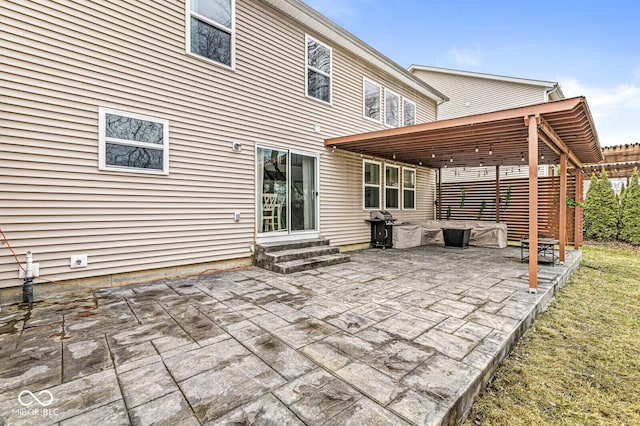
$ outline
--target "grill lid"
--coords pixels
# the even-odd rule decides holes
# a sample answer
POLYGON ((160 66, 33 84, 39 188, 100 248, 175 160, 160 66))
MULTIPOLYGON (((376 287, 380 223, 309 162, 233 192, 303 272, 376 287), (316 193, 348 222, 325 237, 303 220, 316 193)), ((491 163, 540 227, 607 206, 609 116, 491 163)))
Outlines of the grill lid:
POLYGON ((370 212, 370 219, 374 219, 383 220, 386 222, 391 223, 395 220, 390 212, 386 211, 374 211, 370 212))

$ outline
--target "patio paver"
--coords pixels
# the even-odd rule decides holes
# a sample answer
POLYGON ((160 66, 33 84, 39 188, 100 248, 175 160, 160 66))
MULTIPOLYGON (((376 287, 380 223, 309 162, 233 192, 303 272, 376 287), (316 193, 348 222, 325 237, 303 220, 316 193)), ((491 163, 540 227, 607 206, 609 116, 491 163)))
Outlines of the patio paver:
POLYGON ((454 421, 469 409, 470 403, 538 313, 547 308, 557 287, 561 286, 580 261, 579 252, 568 252, 566 265, 539 267, 539 294, 528 294, 528 265, 520 263, 519 248, 450 250, 432 245, 402 250, 366 250, 352 253, 352 262, 284 276, 254 268, 98 291, 70 298, 63 297, 36 303, 31 310, 19 304, 3 306, 0 317, 0 424, 238 424, 351 424, 356 425, 439 424, 454 421))

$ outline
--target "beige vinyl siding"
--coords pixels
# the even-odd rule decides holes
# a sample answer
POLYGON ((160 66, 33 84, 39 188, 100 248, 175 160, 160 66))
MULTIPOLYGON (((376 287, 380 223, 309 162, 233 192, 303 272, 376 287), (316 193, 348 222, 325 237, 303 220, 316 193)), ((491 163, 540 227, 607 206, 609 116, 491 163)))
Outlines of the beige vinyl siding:
POLYGON ((545 102, 545 88, 543 87, 518 83, 466 76, 416 69, 413 74, 449 97, 449 101, 442 104, 438 107, 438 120, 453 118, 513 108, 545 102))
MULTIPOLYGON (((321 171, 324 157, 333 156, 326 161, 333 163, 337 173, 325 176, 321 183, 320 193, 321 201, 321 233, 331 239, 332 243, 343 245, 365 242, 370 239, 370 225, 363 220, 370 217, 371 210, 365 210, 363 206, 363 159, 351 153, 337 151, 333 154, 327 153, 321 157, 321 171), (347 169, 348 173, 340 172, 347 169)), ((416 167, 416 210, 391 210, 393 217, 405 221, 417 221, 433 218, 436 186, 435 181, 435 170, 422 167, 416 167)), ((382 194, 380 211, 384 209, 384 181, 382 181, 381 190, 382 194)), ((384 179, 384 160, 381 164, 382 179, 384 179)), ((406 164, 398 162, 398 167, 406 164)))
MULTIPOLYGON (((332 44, 259 1, 236 0, 236 69, 230 70, 185 53, 184 2, 164 1, 115 0, 106 2, 64 1, 4 1, 0 13, 3 24, 0 34, 0 172, 0 225, 19 256, 32 249, 42 276, 51 280, 63 280, 249 257, 255 238, 256 192, 255 150, 257 145, 320 154, 320 233, 337 245, 368 242, 370 232, 363 219, 369 216, 362 208, 362 161, 358 155, 324 149, 323 139, 385 128, 362 117, 362 81, 365 76, 417 103, 417 123, 435 120, 435 102, 402 84, 340 47, 332 44), (98 170, 98 107, 104 107, 169 120, 170 175, 160 176, 98 170), (333 47, 332 106, 305 97, 304 33, 333 47), (70 270, 68 257, 73 254, 88 254, 88 268, 70 270), (233 141, 244 145, 240 154, 231 149, 233 141), (234 212, 241 212, 241 222, 234 222, 234 212), (314 133, 314 124, 321 127, 321 133, 314 133)), ((401 216, 420 218, 433 215, 432 172, 418 167, 417 211, 403 212, 401 216)), ((0 245, 0 287, 19 285, 18 269, 7 249, 0 245)))

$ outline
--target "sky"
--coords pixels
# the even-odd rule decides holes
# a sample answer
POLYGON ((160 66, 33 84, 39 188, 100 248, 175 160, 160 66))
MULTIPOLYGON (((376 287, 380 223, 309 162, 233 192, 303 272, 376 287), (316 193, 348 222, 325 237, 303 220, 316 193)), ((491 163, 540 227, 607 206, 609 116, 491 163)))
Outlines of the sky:
POLYGON ((640 0, 539 0, 535 1, 477 0, 395 0, 303 0, 309 5, 405 68, 414 64, 532 79, 559 82, 566 97, 585 96, 593 115, 601 146, 640 143, 640 0))

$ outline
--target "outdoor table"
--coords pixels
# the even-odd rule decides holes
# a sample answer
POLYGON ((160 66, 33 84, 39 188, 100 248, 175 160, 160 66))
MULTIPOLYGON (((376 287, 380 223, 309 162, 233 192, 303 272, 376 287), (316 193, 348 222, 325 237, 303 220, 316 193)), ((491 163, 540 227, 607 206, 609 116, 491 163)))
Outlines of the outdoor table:
MULTIPOLYGON (((539 238, 537 246, 538 262, 557 264, 559 259, 555 252, 554 246, 559 244, 559 240, 548 238, 539 238)), ((521 262, 525 262, 529 260, 529 252, 530 242, 529 238, 523 238, 521 241, 521 262)))

